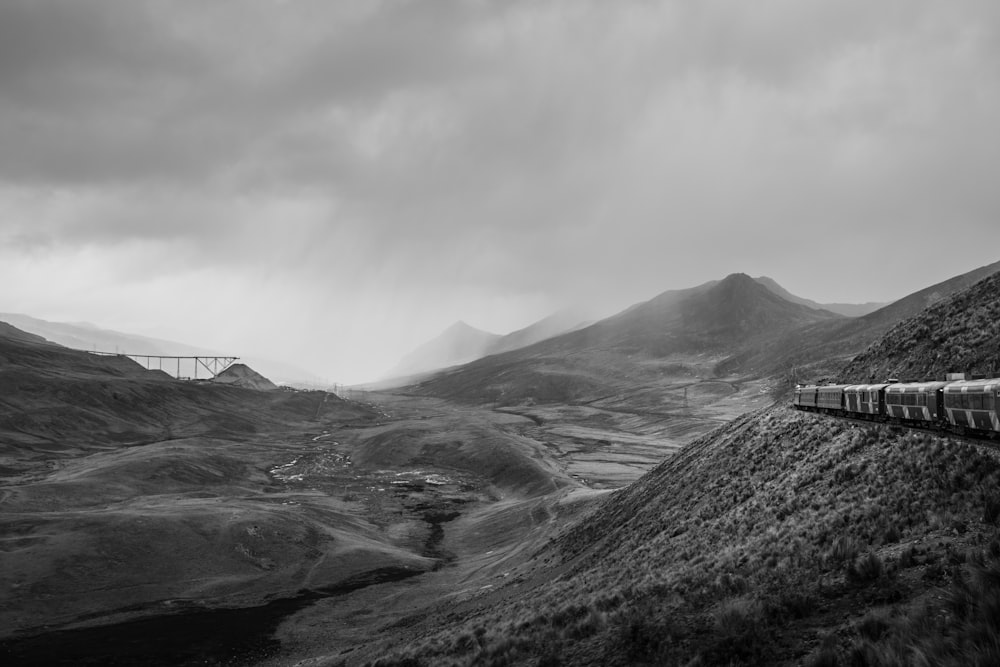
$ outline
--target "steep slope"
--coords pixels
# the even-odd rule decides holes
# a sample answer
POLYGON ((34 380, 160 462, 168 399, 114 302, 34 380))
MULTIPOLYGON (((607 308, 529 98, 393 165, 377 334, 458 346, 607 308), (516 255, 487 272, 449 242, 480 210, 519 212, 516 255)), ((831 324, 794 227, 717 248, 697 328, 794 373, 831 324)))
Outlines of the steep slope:
POLYGON ((925 288, 892 303, 865 317, 869 322, 892 325, 904 319, 912 317, 929 306, 951 295, 959 292, 1000 271, 1000 261, 998 261, 925 288))
POLYGON ((837 321, 812 324, 782 335, 745 362, 766 373, 788 377, 793 384, 797 381, 816 381, 836 376, 844 365, 900 322, 916 315, 928 306, 973 285, 983 279, 1000 271, 1000 261, 971 271, 918 291, 865 316, 837 321))
POLYGON ((850 664, 856 655, 871 655, 864 664, 913 664, 921 653, 936 656, 926 664, 973 664, 977 631, 1000 629, 996 617, 976 617, 981 606, 1000 602, 997 579, 979 593, 969 593, 968 582, 999 574, 1000 461, 994 452, 928 435, 908 435, 881 428, 857 428, 827 418, 798 414, 783 406, 741 419, 694 443, 636 484, 616 493, 512 576, 513 584, 456 610, 450 623, 444 609, 422 629, 407 634, 387 664, 405 664, 406 658, 457 664, 538 664, 608 665, 665 664, 850 664), (963 607, 959 614, 943 615, 940 588, 950 588, 963 607))
POLYGON ((30 342, 42 344, 47 343, 46 339, 38 335, 32 334, 17 328, 6 322, 0 320, 0 338, 25 342, 30 342))
POLYGON ((936 301, 922 312, 897 324, 878 341, 853 360, 841 371, 839 379, 846 382, 876 381, 891 377, 907 379, 943 379, 948 372, 962 372, 984 374, 994 377, 1000 370, 1000 274, 993 274, 967 289, 936 301))
POLYGON ((394 377, 413 375, 465 363, 481 357, 502 337, 498 335, 477 329, 459 320, 438 336, 423 344, 404 357, 389 374, 394 377))
MULTIPOLYGON (((696 440, 637 482, 614 493, 513 572, 506 587, 448 609, 396 637, 396 650, 386 652, 381 665, 401 665, 413 660, 457 664, 563 664, 586 665, 675 664, 939 665, 996 664, 1000 649, 1000 457, 995 448, 948 437, 797 412, 784 402, 741 418, 696 440)), ((938 346, 932 363, 948 369, 967 359, 967 347, 994 333, 984 325, 994 320, 998 278, 989 278, 899 326, 871 347, 903 367, 924 368, 932 348, 899 334, 929 321, 946 323, 948 331, 969 333, 959 344, 938 346)))

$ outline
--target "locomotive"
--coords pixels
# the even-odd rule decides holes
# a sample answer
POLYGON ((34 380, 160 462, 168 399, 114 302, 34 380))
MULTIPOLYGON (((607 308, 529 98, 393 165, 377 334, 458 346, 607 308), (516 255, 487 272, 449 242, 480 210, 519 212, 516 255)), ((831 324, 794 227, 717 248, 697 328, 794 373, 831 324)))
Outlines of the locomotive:
POLYGON ((1000 378, 987 379, 922 382, 899 382, 890 380, 881 384, 824 385, 797 386, 793 402, 794 408, 845 417, 946 431, 962 435, 995 438, 1000 437, 1000 378))

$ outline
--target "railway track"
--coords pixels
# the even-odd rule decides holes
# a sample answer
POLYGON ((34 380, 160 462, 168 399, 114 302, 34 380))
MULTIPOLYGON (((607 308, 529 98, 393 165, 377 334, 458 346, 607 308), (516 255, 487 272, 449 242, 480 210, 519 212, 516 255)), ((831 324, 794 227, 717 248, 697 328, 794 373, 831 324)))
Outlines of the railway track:
POLYGON ((866 418, 854 415, 850 413, 825 409, 812 409, 792 406, 801 412, 824 416, 867 426, 886 426, 904 429, 915 432, 928 433, 955 438, 977 446, 986 446, 1000 452, 1000 433, 984 431, 978 431, 961 427, 956 428, 949 424, 944 424, 936 422, 925 422, 892 418, 866 418))

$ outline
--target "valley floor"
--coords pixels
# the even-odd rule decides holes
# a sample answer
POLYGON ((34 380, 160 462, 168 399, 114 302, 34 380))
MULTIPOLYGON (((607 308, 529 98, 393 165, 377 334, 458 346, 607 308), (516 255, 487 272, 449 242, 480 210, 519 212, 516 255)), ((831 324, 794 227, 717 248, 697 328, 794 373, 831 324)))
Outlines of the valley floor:
MULTIPOLYGON (((703 387, 699 399, 672 413, 631 411, 626 396, 570 406, 470 407, 439 400, 386 394, 372 395, 375 419, 349 421, 321 415, 288 428, 237 436, 222 433, 78 450, 34 451, 39 456, 11 467, 0 489, 0 590, 5 590, 0 624, 7 632, 0 654, 27 664, 57 663, 60 657, 86 664, 86 656, 52 654, 54 647, 95 646, 85 633, 119 629, 139 634, 137 619, 149 619, 146 633, 157 635, 156 619, 191 617, 211 609, 267 608, 258 631, 274 638, 247 643, 247 636, 223 634, 172 659, 168 648, 153 648, 167 664, 201 656, 280 665, 315 656, 350 657, 378 649, 382 637, 399 636, 432 605, 472 603, 503 585, 515 568, 522 571, 537 549, 601 496, 632 481, 691 440, 725 420, 769 400, 766 386, 728 384, 726 389, 703 387)), ((116 642, 106 638, 96 646, 113 654, 116 642)), ((221 628, 229 622, 220 614, 211 622, 221 628)))

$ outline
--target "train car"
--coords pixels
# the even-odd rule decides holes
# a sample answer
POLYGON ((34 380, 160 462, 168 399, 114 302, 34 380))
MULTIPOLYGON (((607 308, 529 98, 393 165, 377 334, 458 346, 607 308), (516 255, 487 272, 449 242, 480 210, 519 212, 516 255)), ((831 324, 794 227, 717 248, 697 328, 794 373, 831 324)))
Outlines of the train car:
POLYGON ((844 387, 844 396, 845 410, 850 413, 858 414, 868 418, 876 417, 885 414, 885 389, 890 384, 884 383, 882 384, 871 384, 851 385, 844 387))
POLYGON ((796 408, 807 410, 815 410, 817 405, 817 393, 818 387, 812 385, 807 386, 797 386, 795 390, 794 404, 796 408))
POLYGON ((989 379, 985 380, 959 381, 948 383, 943 389, 943 405, 947 421, 959 430, 970 429, 995 433, 1000 432, 1000 416, 997 411, 1000 406, 1000 379, 989 379))
POLYGON ((889 417, 906 421, 936 422, 944 418, 943 397, 943 388, 950 383, 942 382, 923 382, 911 383, 888 384, 884 390, 884 414, 889 417))
POLYGON ((844 400, 844 390, 846 385, 826 385, 817 387, 816 405, 818 409, 824 411, 841 411, 845 409, 844 400))

